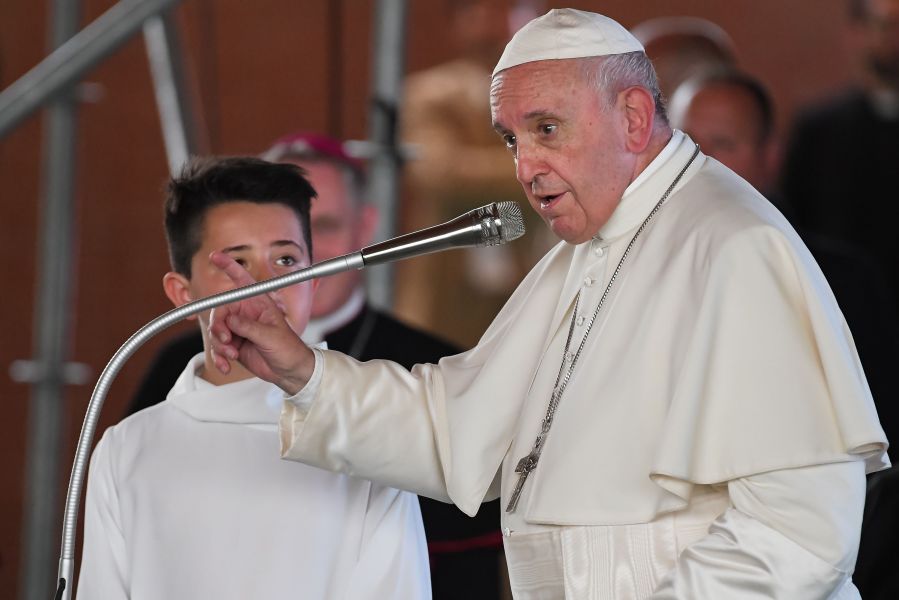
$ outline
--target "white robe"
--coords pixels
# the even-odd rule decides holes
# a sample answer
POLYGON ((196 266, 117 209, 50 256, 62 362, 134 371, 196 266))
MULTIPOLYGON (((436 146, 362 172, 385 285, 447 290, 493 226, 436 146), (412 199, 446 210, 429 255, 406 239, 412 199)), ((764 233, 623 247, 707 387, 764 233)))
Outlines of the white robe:
POLYGON ((336 599, 431 598, 428 559, 417 499, 414 495, 358 479, 278 459, 276 422, 283 395, 277 388, 257 378, 215 387, 194 374, 203 357, 193 358, 163 403, 140 412, 107 430, 94 452, 89 473, 83 554, 78 599, 115 600, 293 598, 329 600, 336 599))
MULTIPOLYGON (((762 196, 722 165, 700 153, 635 246, 598 319, 563 398, 536 471, 530 476, 517 511, 503 521, 534 532, 543 527, 648 527, 673 515, 691 515, 694 501, 711 493, 725 494, 719 513, 757 487, 783 489, 777 474, 795 471, 806 484, 784 489, 769 498, 801 503, 806 489, 828 498, 829 490, 848 485, 827 507, 809 499, 807 508, 832 528, 820 548, 838 547, 839 552, 819 552, 807 560, 831 558, 817 569, 799 569, 796 580, 765 596, 785 597, 829 568, 843 569, 819 585, 820 594, 847 586, 857 539, 864 482, 861 473, 886 467, 885 440, 849 331, 822 274, 792 228, 762 196), (849 525, 831 519, 845 509, 849 525), (819 466, 850 463, 821 473, 819 466)), ((629 188, 612 217, 592 241, 576 246, 560 243, 529 274, 473 350, 406 373, 379 360, 361 364, 331 352, 321 352, 312 383, 286 406, 281 418, 283 455, 454 502, 471 514, 482 500, 501 493, 505 504, 517 478, 515 463, 531 450, 558 370, 575 297, 582 290, 581 315, 590 315, 634 232, 690 158, 695 144, 680 132, 629 188)), ((746 501, 740 514, 724 513, 716 526, 723 537, 738 520, 739 548, 771 547, 770 539, 784 534, 793 545, 817 550, 819 545, 804 539, 814 528, 801 526, 792 531, 746 501), (752 543, 755 524, 766 529, 765 544, 752 543)), ((686 556, 671 532, 663 542, 675 549, 661 560, 671 574, 732 597, 775 578, 770 569, 757 570, 753 584, 718 588, 711 558, 697 573, 673 558, 686 556)), ((580 569, 585 576, 642 577, 632 551, 580 569)), ((714 514, 700 521, 700 539, 711 545, 719 538, 705 535, 714 514)), ((669 581, 685 599, 697 595, 680 581, 669 581)), ((771 560, 797 560, 792 547, 771 560)), ((614 594, 610 597, 646 597, 646 592, 614 594)), ((750 552, 733 561, 749 560, 765 563, 750 552)), ((560 568, 578 572, 574 557, 560 568)), ((583 335, 583 325, 576 325, 574 348, 583 335)))

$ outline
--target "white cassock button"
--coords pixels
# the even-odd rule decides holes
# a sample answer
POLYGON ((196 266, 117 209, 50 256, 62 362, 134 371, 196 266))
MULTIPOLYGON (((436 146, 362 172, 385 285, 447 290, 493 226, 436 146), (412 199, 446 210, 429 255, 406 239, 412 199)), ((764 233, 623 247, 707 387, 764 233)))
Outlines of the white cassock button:
POLYGON ((576 319, 576 324, 577 326, 581 326, 583 325, 585 321, 585 317, 582 315, 576 319))
POLYGON ((604 254, 604 248, 598 245, 594 247, 594 252, 598 257, 602 257, 604 254))
POLYGON ((590 287, 594 284, 595 280, 595 279, 589 276, 587 276, 584 280, 584 285, 588 287, 590 287))
POLYGON ((566 362, 570 362, 573 360, 574 356, 572 352, 571 351, 567 351, 565 355, 565 360, 566 362))

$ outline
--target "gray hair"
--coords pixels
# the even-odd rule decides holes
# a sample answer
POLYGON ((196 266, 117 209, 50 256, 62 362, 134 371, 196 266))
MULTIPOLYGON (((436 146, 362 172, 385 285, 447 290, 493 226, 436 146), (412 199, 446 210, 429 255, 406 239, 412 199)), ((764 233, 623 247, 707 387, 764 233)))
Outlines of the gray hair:
POLYGON ((585 79, 596 91, 605 96, 605 101, 607 108, 613 106, 619 93, 626 88, 636 86, 642 87, 651 94, 655 104, 655 114, 662 120, 667 123, 667 115, 666 104, 660 88, 655 70, 651 62, 645 53, 641 51, 581 59, 585 79))

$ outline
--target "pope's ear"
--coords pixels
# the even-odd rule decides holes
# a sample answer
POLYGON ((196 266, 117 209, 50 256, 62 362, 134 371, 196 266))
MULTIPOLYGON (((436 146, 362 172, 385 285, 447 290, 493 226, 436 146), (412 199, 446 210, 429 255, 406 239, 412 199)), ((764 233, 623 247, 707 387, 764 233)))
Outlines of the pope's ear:
POLYGON ((625 108, 627 149, 632 153, 639 154, 646 150, 651 139, 655 120, 655 103, 651 94, 641 86, 633 86, 620 93, 625 108))
MULTIPOLYGON (((176 272, 167 272, 163 278, 163 287, 166 295, 175 307, 179 307, 193 300, 190 290, 190 281, 183 275, 176 272)), ((195 315, 188 318, 195 319, 195 315)))

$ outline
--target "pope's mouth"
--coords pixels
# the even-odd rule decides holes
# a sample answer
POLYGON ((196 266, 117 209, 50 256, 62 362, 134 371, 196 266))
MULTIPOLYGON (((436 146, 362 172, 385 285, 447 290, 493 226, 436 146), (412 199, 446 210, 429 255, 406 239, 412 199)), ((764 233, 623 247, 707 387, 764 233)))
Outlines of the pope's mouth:
POLYGON ((540 208, 545 209, 550 208, 564 193, 558 194, 552 194, 548 195, 538 196, 540 203, 540 208))

